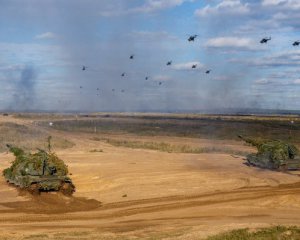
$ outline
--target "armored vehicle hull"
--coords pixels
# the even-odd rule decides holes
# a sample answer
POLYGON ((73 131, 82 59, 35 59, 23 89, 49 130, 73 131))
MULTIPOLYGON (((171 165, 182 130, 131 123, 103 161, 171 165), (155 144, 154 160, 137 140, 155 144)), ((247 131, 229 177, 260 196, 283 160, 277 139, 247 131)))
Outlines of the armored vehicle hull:
POLYGON ((288 171, 299 170, 300 168, 300 158, 285 160, 287 161, 276 162, 270 161, 270 159, 260 155, 261 156, 257 156, 257 154, 250 154, 248 155, 247 156, 247 163, 252 166, 269 169, 283 171, 285 171, 290 170, 288 171))
POLYGON ((246 142, 256 147, 258 151, 257 153, 247 155, 247 163, 252 166, 269 169, 281 171, 294 170, 300 170, 300 159, 299 150, 292 144, 278 140, 268 140, 248 138, 238 136, 246 142))
POLYGON ((12 184, 20 188, 20 189, 24 189, 27 190, 32 193, 37 194, 40 192, 42 192, 59 191, 66 195, 71 195, 75 191, 75 187, 72 182, 70 178, 62 176, 52 176, 54 177, 46 176, 29 176, 31 175, 23 176, 17 176, 14 178, 8 178, 10 177, 4 175, 8 183, 12 184))

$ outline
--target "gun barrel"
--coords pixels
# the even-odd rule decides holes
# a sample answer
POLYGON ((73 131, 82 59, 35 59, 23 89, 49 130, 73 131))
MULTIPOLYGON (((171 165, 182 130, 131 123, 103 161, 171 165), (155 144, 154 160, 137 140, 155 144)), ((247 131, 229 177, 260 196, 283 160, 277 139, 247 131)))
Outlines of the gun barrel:
POLYGON ((17 157, 24 154, 24 152, 21 148, 15 147, 10 144, 6 144, 6 145, 8 148, 10 152, 11 152, 17 157))
POLYGON ((263 142, 259 139, 257 139, 253 138, 255 139, 244 137, 242 135, 238 135, 238 137, 247 143, 251 144, 252 146, 259 147, 262 143, 263 142))

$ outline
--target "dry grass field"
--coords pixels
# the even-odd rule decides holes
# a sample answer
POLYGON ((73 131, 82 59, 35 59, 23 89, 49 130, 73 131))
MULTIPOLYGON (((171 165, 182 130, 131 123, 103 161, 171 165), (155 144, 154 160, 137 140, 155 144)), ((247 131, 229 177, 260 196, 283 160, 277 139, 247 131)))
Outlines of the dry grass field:
MULTIPOLYGON (((243 234, 251 239, 250 233, 259 228, 281 225, 286 227, 276 228, 272 233, 280 234, 284 237, 294 236, 296 240, 300 231, 295 226, 300 226, 300 183, 299 172, 295 171, 285 173, 249 167, 244 164, 246 154, 256 151, 253 147, 249 146, 238 140, 237 133, 255 137, 267 137, 288 140, 300 147, 300 119, 296 116, 273 116, 269 117, 239 116, 135 114, 130 115, 118 114, 97 114, 85 116, 34 114, 17 114, 0 117, 0 171, 9 166, 14 157, 6 151, 5 144, 10 143, 20 145, 31 151, 38 147, 45 147, 47 135, 53 136, 54 149, 59 157, 66 161, 72 174, 71 177, 76 186, 76 191, 73 197, 66 197, 56 193, 43 193, 39 196, 33 196, 19 191, 5 182, 4 178, 0 176, 0 239, 152 239, 206 239, 210 236, 232 230, 250 228, 231 234, 243 234)), ((220 235, 210 239, 235 239, 220 235)))

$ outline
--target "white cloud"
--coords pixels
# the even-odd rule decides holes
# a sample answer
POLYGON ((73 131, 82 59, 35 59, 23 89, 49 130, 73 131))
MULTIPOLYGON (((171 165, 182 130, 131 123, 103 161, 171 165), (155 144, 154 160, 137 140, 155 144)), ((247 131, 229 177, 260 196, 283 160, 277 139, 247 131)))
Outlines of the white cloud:
POLYGON ((279 80, 275 80, 271 78, 264 78, 254 81, 255 86, 256 85, 270 85, 280 87, 288 86, 287 87, 294 85, 300 85, 300 79, 293 80, 283 79, 279 80))
POLYGON ((200 69, 203 68, 203 64, 197 61, 193 61, 193 62, 180 63, 171 65, 171 67, 172 69, 181 71, 182 70, 188 70, 195 71, 200 69), (192 67, 193 65, 197 65, 196 68, 193 69, 192 67))
POLYGON ((139 7, 136 7, 130 11, 137 12, 147 13, 161 10, 174 7, 179 6, 186 2, 193 2, 196 0, 147 0, 145 4, 139 7))
POLYGON ((274 84, 275 82, 269 79, 263 78, 261 79, 259 79, 254 82, 256 85, 265 85, 274 84))
POLYGON ((196 0, 146 0, 144 4, 140 6, 128 9, 124 9, 120 8, 117 9, 114 7, 111 9, 103 11, 100 12, 100 15, 104 17, 111 17, 125 15, 135 13, 150 13, 158 11, 179 6, 185 3, 186 2, 193 2, 196 0))
POLYGON ((286 51, 278 53, 276 53, 270 56, 256 59, 248 60, 240 60, 240 62, 243 62, 250 66, 267 67, 273 68, 276 67, 296 67, 300 66, 300 50, 294 50, 292 51, 286 51))
POLYGON ((51 32, 46 32, 35 36, 35 39, 53 39, 57 38, 57 35, 51 32))
POLYGON ((262 5, 266 6, 267 5, 277 5, 281 3, 285 2, 285 0, 263 0, 262 5))
POLYGON ((176 36, 172 35, 166 31, 159 31, 155 32, 147 31, 134 31, 130 34, 134 37, 136 37, 149 40, 160 40, 158 41, 165 40, 174 40, 179 39, 176 36))
POLYGON ((292 10, 296 10, 300 8, 300 1, 298 0, 264 0, 262 3, 263 6, 280 6, 282 8, 287 8, 292 10))
POLYGON ((198 9, 195 11, 195 15, 200 17, 204 17, 209 16, 221 14, 224 15, 228 14, 233 15, 242 15, 246 14, 250 12, 249 5, 248 3, 243 4, 240 0, 224 0, 215 6, 206 5, 204 8, 198 9))
POLYGON ((231 48, 240 49, 253 50, 258 49, 256 42, 255 42, 251 39, 247 38, 229 37, 217 37, 219 38, 214 38, 210 39, 206 42, 206 46, 208 47, 215 48, 231 48))
POLYGON ((158 81, 167 81, 171 80, 171 77, 167 75, 157 75, 153 77, 153 80, 158 81))
POLYGON ((293 84, 300 85, 300 79, 297 79, 292 82, 295 83, 293 84))

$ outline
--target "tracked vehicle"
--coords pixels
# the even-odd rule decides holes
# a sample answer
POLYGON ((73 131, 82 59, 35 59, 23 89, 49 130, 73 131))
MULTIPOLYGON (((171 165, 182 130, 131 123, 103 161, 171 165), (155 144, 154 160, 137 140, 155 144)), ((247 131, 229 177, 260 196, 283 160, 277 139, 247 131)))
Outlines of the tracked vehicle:
POLYGON ((256 147, 258 151, 257 153, 249 154, 247 157, 247 161, 248 165, 256 166, 261 168, 265 168, 269 169, 282 171, 293 170, 300 170, 300 153, 296 146, 292 144, 283 141, 277 140, 267 140, 251 138, 247 138, 239 135, 239 139, 240 138, 251 145, 256 147))
POLYGON ((34 153, 25 152, 23 149, 7 144, 8 150, 15 155, 15 160, 13 161, 11 166, 3 171, 3 175, 8 183, 10 183, 18 187, 18 188, 26 190, 33 194, 38 194, 42 192, 59 191, 66 195, 72 195, 75 191, 75 187, 72 182, 68 175, 68 169, 63 160, 59 159, 55 153, 51 151, 50 137, 48 140, 49 142, 48 147, 48 151, 40 149, 34 153))

